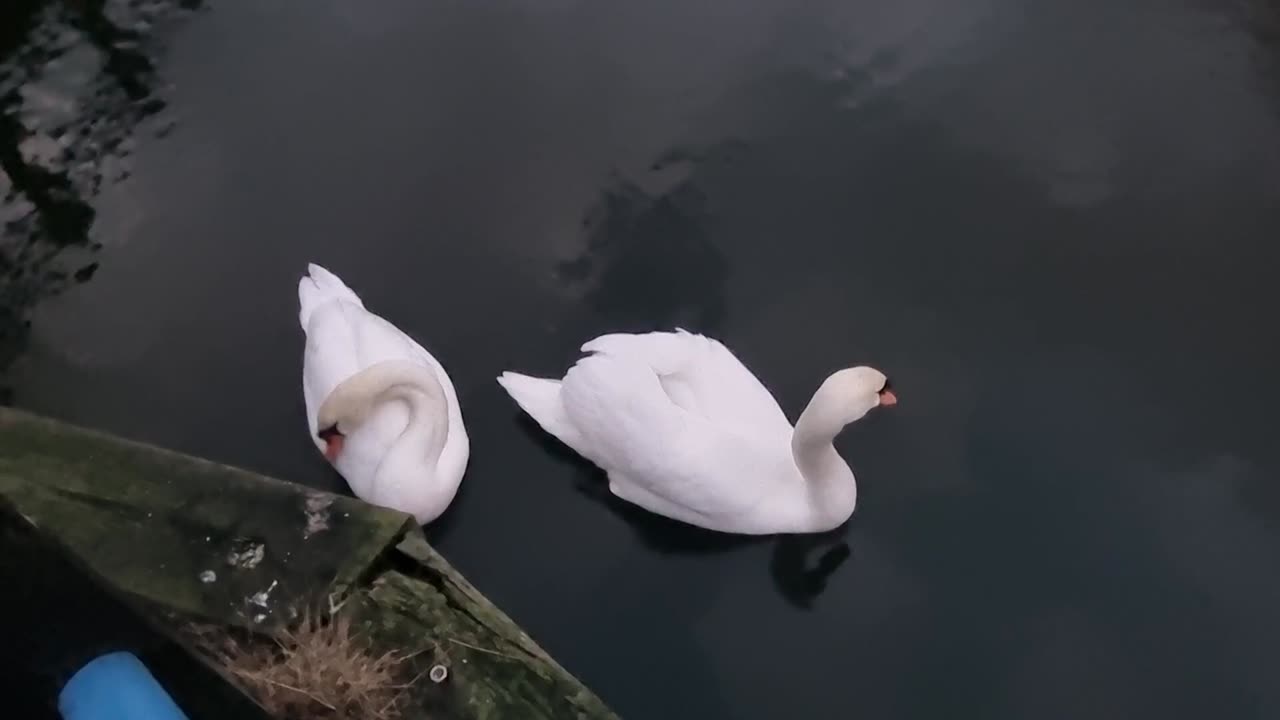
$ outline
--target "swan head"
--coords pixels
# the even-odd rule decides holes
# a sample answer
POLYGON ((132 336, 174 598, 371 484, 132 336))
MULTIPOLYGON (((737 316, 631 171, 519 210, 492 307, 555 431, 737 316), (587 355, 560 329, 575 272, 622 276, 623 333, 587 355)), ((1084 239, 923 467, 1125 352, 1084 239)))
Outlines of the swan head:
POLYGON ((864 366, 858 366, 837 371, 826 380, 818 392, 828 397, 845 424, 858 420, 877 407, 885 407, 897 404, 897 398, 886 375, 875 368, 864 366))
POLYGON ((336 460, 342 449, 345 441, 345 434, 338 430, 337 425, 335 424, 323 428, 317 432, 317 436, 324 444, 324 457, 332 463, 336 460))
POLYGON ((335 461, 343 448, 347 432, 359 426, 371 410, 367 403, 356 403, 348 394, 335 390, 321 406, 317 414, 317 437, 325 444, 324 455, 331 463, 335 461))
POLYGON ((318 409, 316 418, 317 438, 325 444, 324 453, 331 463, 338 457, 348 434, 363 425, 384 402, 395 400, 407 402, 412 408, 425 401, 434 400, 442 414, 448 406, 439 381, 433 372, 420 363, 406 360, 387 360, 366 367, 340 383, 332 390, 318 409))

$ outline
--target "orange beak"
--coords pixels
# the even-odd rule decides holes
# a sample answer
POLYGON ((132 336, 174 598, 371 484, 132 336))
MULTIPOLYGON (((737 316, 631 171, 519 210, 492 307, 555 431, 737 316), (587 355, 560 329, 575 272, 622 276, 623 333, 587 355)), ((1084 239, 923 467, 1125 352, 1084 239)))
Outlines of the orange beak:
POLYGON ((324 452, 325 457, 332 463, 336 461, 343 448, 344 438, 342 435, 334 435, 326 440, 326 446, 324 452))
POLYGON ((896 395, 891 391, 886 389, 881 391, 879 394, 880 406, 891 406, 897 404, 898 401, 896 395))
POLYGON ((335 462, 344 447, 345 436, 334 427, 319 432, 318 437, 325 442, 324 456, 331 463, 335 462))

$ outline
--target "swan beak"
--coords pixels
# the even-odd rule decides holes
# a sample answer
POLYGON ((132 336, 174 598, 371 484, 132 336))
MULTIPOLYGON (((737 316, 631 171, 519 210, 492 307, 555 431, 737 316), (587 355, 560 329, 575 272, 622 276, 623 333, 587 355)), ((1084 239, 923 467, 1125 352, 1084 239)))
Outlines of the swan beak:
POLYGON ((896 396, 891 390, 886 389, 878 392, 879 400, 879 404, 882 406, 891 406, 897 404, 898 401, 896 396))
POLYGON ((324 455, 330 463, 335 462, 343 447, 345 437, 339 430, 338 432, 336 425, 317 432, 317 436, 325 443, 324 455))

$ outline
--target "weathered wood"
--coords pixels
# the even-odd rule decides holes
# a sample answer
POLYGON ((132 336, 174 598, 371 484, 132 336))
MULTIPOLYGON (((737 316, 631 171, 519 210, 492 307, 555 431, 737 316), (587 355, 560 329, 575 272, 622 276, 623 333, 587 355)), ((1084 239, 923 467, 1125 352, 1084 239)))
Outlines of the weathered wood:
POLYGON ((277 608, 296 608, 325 593, 342 594, 408 527, 403 515, 218 464, 5 409, 0 412, 0 493, 10 498, 21 511, 52 532, 116 585, 155 603, 207 620, 248 625, 273 619, 277 608))
POLYGON ((409 533, 397 547, 398 569, 388 569, 353 597, 350 609, 354 617, 366 622, 376 636, 402 647, 429 649, 418 666, 424 670, 435 662, 449 666, 451 682, 440 687, 425 686, 419 696, 429 708, 448 711, 448 715, 491 719, 512 717, 531 718, 616 718, 596 696, 551 659, 533 640, 475 589, 427 544, 420 531, 409 533))
POLYGON ((0 409, 0 495, 95 568, 110 584, 179 617, 260 629, 286 623, 300 610, 339 608, 369 630, 377 649, 416 653, 415 668, 447 665, 450 674, 443 684, 420 678, 412 692, 417 710, 409 718, 615 718, 602 702, 541 650, 524 632, 480 594, 426 543, 419 528, 407 515, 237 469, 7 409, 0 409))

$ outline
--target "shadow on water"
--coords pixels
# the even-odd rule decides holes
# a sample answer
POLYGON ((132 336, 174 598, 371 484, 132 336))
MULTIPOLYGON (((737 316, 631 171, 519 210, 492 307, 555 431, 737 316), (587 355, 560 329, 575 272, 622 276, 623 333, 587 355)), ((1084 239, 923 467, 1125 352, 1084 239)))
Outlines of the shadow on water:
MULTIPOLYGON (((137 126, 166 107, 157 94, 149 30, 178 9, 198 9, 200 0, 173 2, 107 2, 103 0, 76 0, 63 3, 26 0, 0 6, 0 165, 3 174, 0 201, 0 372, 1 377, 24 350, 29 334, 30 312, 40 302, 93 277, 99 265, 92 257, 102 246, 91 238, 97 213, 91 203, 105 182, 118 182, 128 177, 128 162, 137 126)), ((0 382, 0 402, 11 403, 11 389, 0 382)))
POLYGON ((827 588, 827 582, 852 554, 849 544, 844 539, 848 529, 847 523, 829 532, 805 535, 781 536, 775 539, 770 565, 771 576, 780 594, 794 607, 807 610, 813 608, 816 600, 827 588))
POLYGON ((670 186, 656 191, 646 190, 640 182, 615 176, 583 220, 587 245, 578 256, 559 265, 559 278, 568 287, 585 286, 584 301, 614 329, 664 329, 676 326, 713 333, 724 324, 726 309, 724 290, 729 268, 723 251, 710 240, 710 226, 713 221, 705 196, 693 182, 686 169, 675 162, 656 164, 646 180, 670 186))

